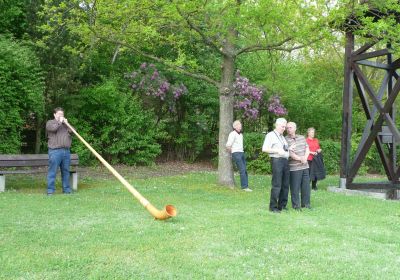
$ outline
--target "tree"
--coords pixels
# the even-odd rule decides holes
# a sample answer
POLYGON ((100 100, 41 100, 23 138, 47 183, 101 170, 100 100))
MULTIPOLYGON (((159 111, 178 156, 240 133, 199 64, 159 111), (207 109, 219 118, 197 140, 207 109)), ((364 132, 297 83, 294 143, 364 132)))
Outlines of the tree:
MULTIPOLYGON (((44 87, 43 74, 39 64, 39 60, 31 49, 17 42, 4 38, 0 35, 0 86, 1 90, 0 103, 0 153, 20 153, 22 145, 22 131, 25 129, 36 129, 38 124, 43 117, 44 113, 44 87)), ((36 141, 35 152, 38 152, 40 145, 40 138, 37 136, 36 141)))
POLYGON ((233 85, 237 58, 249 53, 270 51, 293 51, 311 43, 319 38, 323 29, 319 18, 325 1, 291 1, 269 0, 248 1, 238 0, 223 1, 173 0, 168 1, 160 0, 152 1, 136 0, 114 1, 109 0, 97 1, 86 1, 77 0, 54 3, 50 2, 45 11, 51 16, 48 22, 55 27, 61 22, 63 26, 68 26, 70 32, 86 38, 86 46, 93 46, 97 39, 114 43, 119 54, 121 48, 166 66, 170 69, 184 74, 195 79, 206 81, 218 90, 220 104, 219 115, 218 182, 229 186, 234 184, 231 160, 224 146, 233 120, 234 94, 233 85))
POLYGON ((11 0, 1 0, 0 3, 1 7, 0 12, 0 33, 7 34, 12 34, 16 38, 21 38, 24 34, 27 27, 27 23, 25 11, 25 0, 17 0, 19 1, 11 0))

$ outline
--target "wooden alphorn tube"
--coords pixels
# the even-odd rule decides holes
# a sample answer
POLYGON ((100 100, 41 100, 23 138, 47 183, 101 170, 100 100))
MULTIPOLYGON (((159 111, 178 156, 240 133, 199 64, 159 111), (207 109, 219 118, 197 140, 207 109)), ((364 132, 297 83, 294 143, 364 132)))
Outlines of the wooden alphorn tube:
POLYGON ((164 220, 177 215, 177 209, 172 205, 166 205, 163 210, 159 210, 156 208, 145 198, 128 182, 99 154, 83 139, 69 123, 63 122, 78 138, 99 160, 129 191, 151 214, 155 219, 160 220, 164 220))

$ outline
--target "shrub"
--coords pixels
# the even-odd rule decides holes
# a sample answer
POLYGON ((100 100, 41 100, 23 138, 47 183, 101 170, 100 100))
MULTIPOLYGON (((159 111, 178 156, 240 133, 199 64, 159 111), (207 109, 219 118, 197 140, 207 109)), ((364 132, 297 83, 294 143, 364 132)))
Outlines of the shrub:
MULTIPOLYGON (((140 164, 153 164, 155 157, 161 153, 160 145, 157 143, 157 139, 163 136, 162 129, 162 125, 157 125, 156 120, 151 111, 143 110, 140 101, 132 96, 128 90, 119 90, 117 82, 110 80, 93 87, 81 90, 79 96, 79 101, 75 100, 74 104, 80 104, 71 109, 71 114, 70 122, 91 145, 108 160, 117 163, 122 163, 131 165, 140 164)), ((88 164, 90 152, 78 141, 74 141, 74 150, 79 153, 83 162, 88 164)), ((68 110, 66 113, 68 118, 68 110)))
POLYGON ((42 117, 44 112, 44 99, 43 95, 44 89, 44 85, 42 73, 38 60, 33 51, 26 47, 18 43, 0 36, 0 87, 1 91, 0 106, 0 153, 19 153, 22 145, 21 134, 24 128, 29 128, 30 124, 38 118, 42 117))
POLYGON ((321 147, 324 160, 325 167, 327 174, 338 174, 340 170, 340 161, 341 147, 341 143, 339 142, 328 139, 324 140, 320 140, 320 145, 321 147))
MULTIPOLYGON (((360 175, 364 175, 368 173, 378 173, 385 174, 384 168, 379 155, 376 147, 374 143, 373 143, 364 160, 357 174, 360 175)), ((354 159, 354 156, 356 152, 362 136, 359 132, 358 134, 354 134, 352 135, 351 144, 352 149, 351 152, 351 158, 354 159)))
POLYGON ((270 159, 267 154, 262 152, 262 146, 264 141, 265 135, 262 133, 251 132, 253 133, 244 133, 244 149, 246 154, 247 160, 247 170, 252 173, 259 174, 271 174, 271 168, 270 159))
POLYGON ((255 174, 272 174, 272 170, 270 160, 270 158, 267 153, 261 153, 256 159, 249 161, 248 162, 247 166, 248 172, 255 174))

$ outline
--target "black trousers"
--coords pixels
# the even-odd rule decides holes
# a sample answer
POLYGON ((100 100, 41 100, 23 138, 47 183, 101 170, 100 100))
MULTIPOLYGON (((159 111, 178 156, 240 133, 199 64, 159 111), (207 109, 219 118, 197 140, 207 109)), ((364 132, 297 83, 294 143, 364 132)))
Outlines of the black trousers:
POLYGON ((271 158, 272 174, 272 184, 269 209, 272 211, 275 210, 281 210, 286 207, 288 201, 289 185, 290 172, 289 169, 288 159, 284 158, 271 158))
MULTIPOLYGON (((310 182, 312 182, 312 189, 317 189, 317 181, 316 179, 310 182)), ((311 168, 312 160, 308 160, 309 168, 310 166, 309 170, 309 174, 310 176, 311 168)))

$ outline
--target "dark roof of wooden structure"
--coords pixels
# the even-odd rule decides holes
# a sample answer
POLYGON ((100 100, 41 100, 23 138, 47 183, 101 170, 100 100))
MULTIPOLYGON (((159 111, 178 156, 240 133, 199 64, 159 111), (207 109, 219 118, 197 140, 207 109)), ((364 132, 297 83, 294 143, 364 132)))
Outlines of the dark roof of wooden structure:
MULTIPOLYGON (((396 11, 392 10, 389 10, 385 12, 383 12, 376 8, 371 5, 373 4, 368 4, 369 0, 362 0, 364 1, 360 1, 360 6, 361 5, 365 4, 369 6, 369 8, 363 15, 363 17, 369 17, 373 18, 373 22, 375 22, 382 18, 389 16, 394 16, 396 20, 397 23, 400 23, 400 13, 396 11)), ((362 23, 358 16, 353 13, 352 12, 347 18, 345 22, 340 24, 336 23, 337 24, 333 23, 333 25, 338 29, 344 31, 354 31, 359 30, 362 25, 362 23)), ((400 4, 400 0, 399 1, 399 5, 400 4)))

